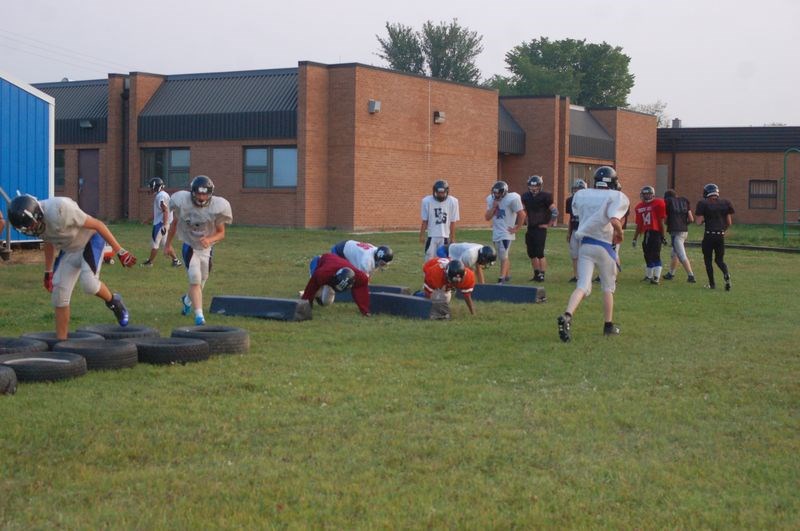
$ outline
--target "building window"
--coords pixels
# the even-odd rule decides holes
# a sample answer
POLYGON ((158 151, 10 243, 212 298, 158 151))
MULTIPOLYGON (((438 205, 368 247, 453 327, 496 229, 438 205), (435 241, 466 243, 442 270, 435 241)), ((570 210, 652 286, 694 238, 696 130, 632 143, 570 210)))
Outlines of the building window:
POLYGON ((569 163, 570 183, 570 187, 579 179, 580 179, 586 182, 589 188, 593 188, 594 184, 594 180, 593 176, 595 171, 600 165, 573 163, 569 163))
POLYGON ((244 188, 292 188, 297 186, 297 147, 244 147, 244 159, 243 184, 244 188))
POLYGON ((778 191, 777 180, 749 180, 749 209, 777 209, 777 204, 778 191))
POLYGON ((190 150, 186 148, 148 148, 142 150, 141 174, 142 178, 141 187, 146 187, 150 179, 158 176, 164 180, 167 188, 187 188, 190 181, 190 150))
POLYGON ((65 154, 64 150, 55 150, 54 165, 54 186, 59 189, 63 189, 65 185, 65 154))

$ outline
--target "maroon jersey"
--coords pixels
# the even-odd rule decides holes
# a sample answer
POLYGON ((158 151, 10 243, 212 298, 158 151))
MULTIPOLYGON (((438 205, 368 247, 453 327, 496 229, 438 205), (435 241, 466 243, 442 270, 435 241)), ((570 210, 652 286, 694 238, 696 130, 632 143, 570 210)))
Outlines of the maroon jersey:
POLYGON ((649 202, 643 201, 636 205, 635 210, 635 221, 640 233, 651 231, 662 232, 663 223, 666 217, 666 206, 664 200, 660 198, 655 198, 649 202))
POLYGON ((370 306, 369 291, 368 287, 369 277, 345 259, 331 253, 326 253, 321 256, 314 272, 310 278, 304 291, 302 299, 309 301, 313 307, 314 298, 318 290, 325 285, 332 285, 336 274, 339 269, 347 267, 353 270, 355 274, 354 284, 352 290, 352 297, 362 314, 366 314, 370 313, 370 306))

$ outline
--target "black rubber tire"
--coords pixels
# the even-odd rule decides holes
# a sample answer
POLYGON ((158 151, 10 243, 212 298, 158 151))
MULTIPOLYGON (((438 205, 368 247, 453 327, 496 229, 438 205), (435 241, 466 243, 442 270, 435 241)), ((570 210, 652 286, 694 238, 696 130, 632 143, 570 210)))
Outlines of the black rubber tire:
POLYGON ((0 395, 5 394, 11 395, 15 393, 17 388, 17 379, 16 374, 13 369, 7 366, 0 365, 0 395))
MULTIPOLYGON (((21 338, 33 339, 47 343, 48 347, 48 350, 53 350, 54 345, 61 341, 56 336, 56 332, 32 332, 21 335, 21 338)), ((105 340, 105 338, 101 335, 94 333, 82 331, 68 332, 68 340, 105 340)))
POLYGON ((196 362, 207 360, 210 355, 210 349, 208 343, 202 339, 176 337, 164 338, 136 338, 123 340, 136 345, 138 352, 138 359, 140 363, 159 364, 166 364, 196 362))
POLYGON ((86 326, 78 329, 78 331, 98 334, 109 340, 113 340, 144 337, 160 337, 160 332, 154 328, 144 326, 130 325, 123 327, 112 324, 99 324, 86 326))
POLYGON ((81 355, 86 359, 87 369, 92 370, 107 370, 134 367, 138 361, 138 353, 135 345, 129 341, 115 340, 98 341, 94 340, 68 340, 57 343, 54 347, 54 352, 68 352, 81 355))
POLYGON ((246 353, 250 347, 250 338, 248 332, 242 328, 223 326, 196 326, 192 327, 180 327, 173 329, 171 337, 177 337, 201 339, 209 343, 210 355, 246 353))
POLYGON ((0 355, 7 354, 38 352, 43 352, 48 350, 48 346, 45 342, 37 340, 24 338, 0 337, 0 355))
POLYGON ((12 368, 18 381, 57 381, 81 376, 87 373, 87 362, 81 355, 64 352, 38 352, 40 353, 14 354, 0 355, 0 365, 12 368))

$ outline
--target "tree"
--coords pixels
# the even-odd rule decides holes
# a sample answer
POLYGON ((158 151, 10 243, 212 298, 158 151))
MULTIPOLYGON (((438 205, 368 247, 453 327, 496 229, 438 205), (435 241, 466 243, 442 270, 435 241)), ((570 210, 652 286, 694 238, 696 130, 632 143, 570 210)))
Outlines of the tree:
POLYGON ((570 97, 575 103, 586 106, 627 106, 627 98, 634 83, 634 75, 628 72, 630 57, 624 54, 621 47, 614 47, 604 42, 600 44, 588 43, 584 40, 566 39, 551 42, 546 36, 519 45, 506 53, 505 62, 512 75, 504 79, 497 75, 489 81, 489 85, 499 89, 502 95, 542 95, 557 94, 570 97))
POLYGON ((667 104, 658 99, 656 102, 648 104, 635 104, 628 107, 628 109, 635 111, 654 115, 657 119, 657 127, 662 128, 667 128, 671 127, 670 117, 665 113, 667 104))
POLYGON ((386 23, 387 39, 376 35, 381 48, 377 55, 388 62, 391 69, 460 82, 478 84, 481 74, 475 63, 475 59, 483 50, 482 37, 475 32, 459 25, 456 18, 450 24, 442 22, 435 24, 430 21, 424 23, 421 31, 415 31, 410 27, 399 24, 386 23))

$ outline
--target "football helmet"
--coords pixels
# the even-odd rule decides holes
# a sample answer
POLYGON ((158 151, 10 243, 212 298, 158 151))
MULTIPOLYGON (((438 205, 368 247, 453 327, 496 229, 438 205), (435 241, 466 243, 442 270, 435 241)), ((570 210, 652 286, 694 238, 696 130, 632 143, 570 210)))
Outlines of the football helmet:
POLYGON ((655 189, 651 186, 647 185, 642 188, 640 192, 640 198, 646 202, 650 202, 654 199, 655 195, 655 189))
POLYGON ((715 184, 711 183, 704 186, 703 191, 703 198, 715 197, 719 197, 719 187, 715 184))
POLYGON ((432 188, 433 192, 433 196, 437 201, 442 202, 446 200, 449 195, 449 183, 445 180, 439 180, 434 183, 432 188))
POLYGON ((194 204, 199 207, 204 207, 208 205, 212 199, 214 188, 214 183, 208 176, 202 175, 197 175, 191 182, 191 196, 194 204), (196 196, 200 193, 208 194, 207 200, 202 201, 196 196))
POLYGON ((595 172, 593 176, 596 188, 608 188, 614 190, 619 190, 620 188, 617 174, 613 167, 607 166, 600 166, 595 172), (598 186, 599 182, 605 183, 607 186, 598 186))
POLYGON ((391 248, 387 246, 383 245, 377 248, 374 255, 375 262, 379 267, 387 264, 393 260, 393 252, 391 248))
POLYGON ((581 179, 577 179, 573 184, 572 187, 572 191, 574 192, 581 189, 586 189, 587 185, 585 181, 581 179))
POLYGON ((528 178, 527 182, 527 186, 530 187, 537 187, 535 186, 542 187, 543 185, 543 181, 542 177, 537 175, 533 175, 528 178))
POLYGON ((19 231, 24 234, 31 236, 39 236, 45 231, 45 224, 43 220, 43 211, 37 199, 30 195, 26 194, 15 197, 8 206, 8 214, 9 222, 19 231))
POLYGON ((492 264, 497 260, 497 255, 494 249, 490 246, 483 246, 478 253, 477 264, 487 266, 492 264))
POLYGON ((501 199, 507 195, 509 189, 508 184, 504 181, 497 181, 492 187, 491 192, 492 196, 496 199, 501 199))
POLYGON ((350 267, 343 267, 336 272, 332 280, 331 287, 337 292, 342 292, 352 288, 355 281, 355 272, 350 267))
POLYGON ((447 266, 446 273, 448 282, 453 283, 457 283, 461 282, 464 278, 465 274, 465 267, 463 263, 459 260, 451 260, 447 266))
POLYGON ((158 177, 153 177, 148 183, 149 188, 154 194, 159 192, 164 189, 165 185, 164 181, 158 177))

